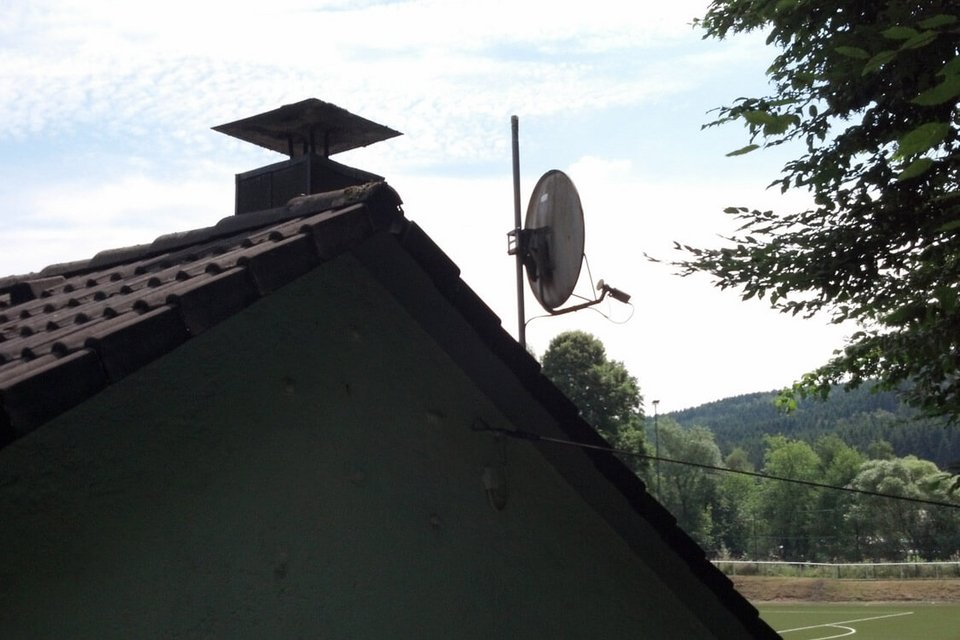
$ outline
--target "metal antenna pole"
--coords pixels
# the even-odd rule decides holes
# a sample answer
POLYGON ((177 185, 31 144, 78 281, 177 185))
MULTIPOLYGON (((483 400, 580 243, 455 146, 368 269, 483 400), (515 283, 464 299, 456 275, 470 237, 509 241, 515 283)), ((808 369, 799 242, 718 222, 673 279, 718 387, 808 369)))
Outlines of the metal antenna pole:
MULTIPOLYGON (((521 229, 520 173, 519 162, 519 145, 518 116, 511 116, 512 138, 513 176, 515 229, 518 237, 521 229)), ((518 340, 521 346, 526 350, 525 319, 523 277, 523 257, 519 250, 516 257, 517 298, 518 318, 518 340)))

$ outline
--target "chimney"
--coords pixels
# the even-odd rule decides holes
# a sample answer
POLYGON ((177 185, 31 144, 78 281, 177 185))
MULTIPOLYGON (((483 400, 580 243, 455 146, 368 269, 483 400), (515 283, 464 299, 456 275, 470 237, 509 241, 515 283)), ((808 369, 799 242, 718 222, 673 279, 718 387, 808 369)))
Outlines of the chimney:
POLYGON ((401 133, 353 114, 335 105, 313 98, 212 128, 217 131, 289 156, 288 160, 236 175, 236 195, 235 214, 242 214, 285 205, 292 198, 382 180, 380 176, 332 161, 329 156, 401 135, 401 133))

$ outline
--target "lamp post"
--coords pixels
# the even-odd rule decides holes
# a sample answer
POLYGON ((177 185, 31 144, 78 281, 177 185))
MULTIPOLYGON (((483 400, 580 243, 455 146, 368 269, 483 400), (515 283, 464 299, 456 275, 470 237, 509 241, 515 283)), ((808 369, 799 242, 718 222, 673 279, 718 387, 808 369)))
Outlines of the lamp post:
POLYGON ((660 461, 659 434, 658 425, 658 409, 659 399, 653 400, 654 414, 655 440, 656 471, 657 483, 657 497, 658 501, 662 501, 661 486, 660 461))

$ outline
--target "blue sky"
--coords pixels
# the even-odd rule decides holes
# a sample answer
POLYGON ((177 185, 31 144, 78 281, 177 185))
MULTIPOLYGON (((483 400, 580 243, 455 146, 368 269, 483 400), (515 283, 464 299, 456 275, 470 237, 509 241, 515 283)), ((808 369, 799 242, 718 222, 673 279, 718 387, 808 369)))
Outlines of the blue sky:
MULTIPOLYGON (((516 335, 514 263, 506 254, 506 232, 513 226, 509 116, 520 116, 523 206, 539 175, 552 168, 566 171, 577 185, 585 209, 587 253, 593 276, 633 294, 634 312, 614 302, 595 311, 529 322, 528 343, 539 354, 557 332, 576 327, 596 334, 639 380, 647 400, 659 399, 662 412, 734 395, 787 385, 838 349, 849 329, 783 316, 756 301, 743 303, 735 293, 715 291, 706 277, 680 279, 642 255, 672 256, 672 241, 709 245, 733 227, 721 210, 730 205, 791 209, 805 205, 802 193, 784 197, 764 190, 788 156, 780 150, 727 159, 723 154, 746 143, 744 131, 736 126, 700 131, 710 110, 735 98, 764 91, 763 70, 773 57, 761 34, 722 42, 704 41, 689 23, 706 9, 705 0, 646 3, 594 0, 590 3, 441 1, 375 2, 280 0, 269 2, 116 2, 105 0, 6 0, 0 30, 0 176, 0 275, 31 272, 53 263, 90 257, 102 249, 147 242, 164 233, 210 225, 233 212, 233 175, 283 158, 211 131, 210 127, 313 96, 403 132, 405 136, 337 156, 339 161, 383 175, 405 200, 405 209, 461 267, 464 277, 516 335)), ((528 295, 528 317, 540 310, 528 295)), ((578 293, 590 291, 585 273, 578 293)))

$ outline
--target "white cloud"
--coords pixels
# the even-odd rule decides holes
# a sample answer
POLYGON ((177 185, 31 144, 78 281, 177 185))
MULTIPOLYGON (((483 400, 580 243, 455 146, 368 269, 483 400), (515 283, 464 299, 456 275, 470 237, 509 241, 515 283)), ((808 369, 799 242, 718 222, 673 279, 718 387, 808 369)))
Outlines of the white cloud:
POLYGON ((231 184, 220 185, 210 182, 162 182, 140 175, 127 175, 110 182, 85 188, 79 184, 64 184, 46 189, 35 197, 33 208, 35 219, 41 223, 56 222, 81 222, 92 227, 111 226, 141 226, 147 224, 170 226, 191 219, 194 214, 185 213, 190 210, 203 211, 220 211, 220 218, 232 213, 227 209, 234 191, 231 184))
POLYGON ((198 2, 132 3, 52 0, 34 5, 16 1, 8 16, 8 33, 15 34, 0 51, 0 141, 68 133, 78 136, 95 129, 115 138, 152 138, 151 144, 203 145, 196 133, 209 126, 309 96, 349 97, 349 107, 403 128, 417 142, 409 151, 435 159, 471 160, 492 155, 485 128, 512 111, 532 116, 633 104, 689 86, 689 73, 645 60, 642 52, 658 43, 692 37, 685 22, 702 11, 705 2, 679 2, 660 7, 602 0, 588 5, 563 7, 541 1, 483 3, 430 0, 367 5, 326 4, 340 10, 313 10, 310 2, 198 2))
POLYGON ((90 258, 101 250, 151 242, 165 233, 209 226, 232 213, 233 184, 209 180, 163 182, 140 175, 124 175, 111 182, 91 186, 76 182, 51 185, 21 195, 21 206, 31 212, 30 223, 3 230, 5 249, 0 255, 0 274, 36 271, 50 264, 90 258))

